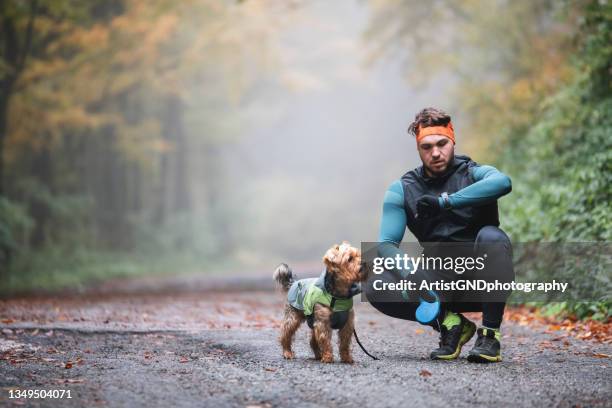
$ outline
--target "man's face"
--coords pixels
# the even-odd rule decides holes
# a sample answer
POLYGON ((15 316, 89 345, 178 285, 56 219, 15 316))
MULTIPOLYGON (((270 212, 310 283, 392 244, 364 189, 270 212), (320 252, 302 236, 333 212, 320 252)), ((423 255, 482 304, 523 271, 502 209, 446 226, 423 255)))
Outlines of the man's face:
POLYGON ((438 135, 429 135, 422 138, 418 144, 418 151, 424 167, 427 173, 431 176, 439 175, 445 172, 454 156, 454 145, 450 139, 444 136, 438 135))

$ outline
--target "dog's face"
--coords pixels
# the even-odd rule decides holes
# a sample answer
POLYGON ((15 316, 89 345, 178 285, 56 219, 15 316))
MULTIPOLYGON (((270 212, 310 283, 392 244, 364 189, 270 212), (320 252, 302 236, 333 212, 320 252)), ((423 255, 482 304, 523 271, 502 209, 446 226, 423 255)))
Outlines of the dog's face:
POLYGON ((364 280, 366 277, 365 263, 362 262, 360 250, 351 246, 348 242, 344 241, 341 245, 333 245, 324 255, 323 260, 327 268, 327 273, 333 275, 333 280, 340 291, 348 290, 351 284, 364 280))

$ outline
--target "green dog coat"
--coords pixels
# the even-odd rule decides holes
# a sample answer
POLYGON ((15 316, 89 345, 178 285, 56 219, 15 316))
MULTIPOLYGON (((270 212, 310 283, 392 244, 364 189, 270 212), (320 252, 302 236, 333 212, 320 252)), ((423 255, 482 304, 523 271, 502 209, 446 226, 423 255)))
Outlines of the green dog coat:
POLYGON ((291 306, 299 310, 302 310, 307 319, 309 327, 313 329, 314 317, 314 305, 318 303, 331 308, 333 312, 331 319, 333 329, 340 329, 347 323, 349 312, 353 306, 353 302, 352 297, 362 291, 360 285, 356 283, 351 286, 347 297, 336 297, 331 294, 331 282, 326 270, 317 278, 308 278, 295 281, 291 286, 288 292, 288 301, 291 306))

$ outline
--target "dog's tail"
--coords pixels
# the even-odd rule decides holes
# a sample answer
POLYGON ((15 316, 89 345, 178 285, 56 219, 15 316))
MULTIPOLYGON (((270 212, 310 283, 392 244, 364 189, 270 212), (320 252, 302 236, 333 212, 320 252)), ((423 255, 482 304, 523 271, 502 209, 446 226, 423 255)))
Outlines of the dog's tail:
POLYGON ((294 277, 291 269, 286 263, 282 263, 274 270, 273 278, 276 282, 282 289, 285 293, 288 291, 294 281, 294 277))

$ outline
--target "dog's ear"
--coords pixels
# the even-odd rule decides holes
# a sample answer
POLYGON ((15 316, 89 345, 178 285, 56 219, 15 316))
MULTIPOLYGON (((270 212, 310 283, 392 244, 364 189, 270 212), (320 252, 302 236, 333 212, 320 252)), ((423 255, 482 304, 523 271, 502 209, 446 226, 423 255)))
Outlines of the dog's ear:
POLYGON ((323 262, 324 262, 326 266, 330 267, 337 264, 340 260, 340 256, 339 245, 334 245, 326 252, 323 258, 323 262))

